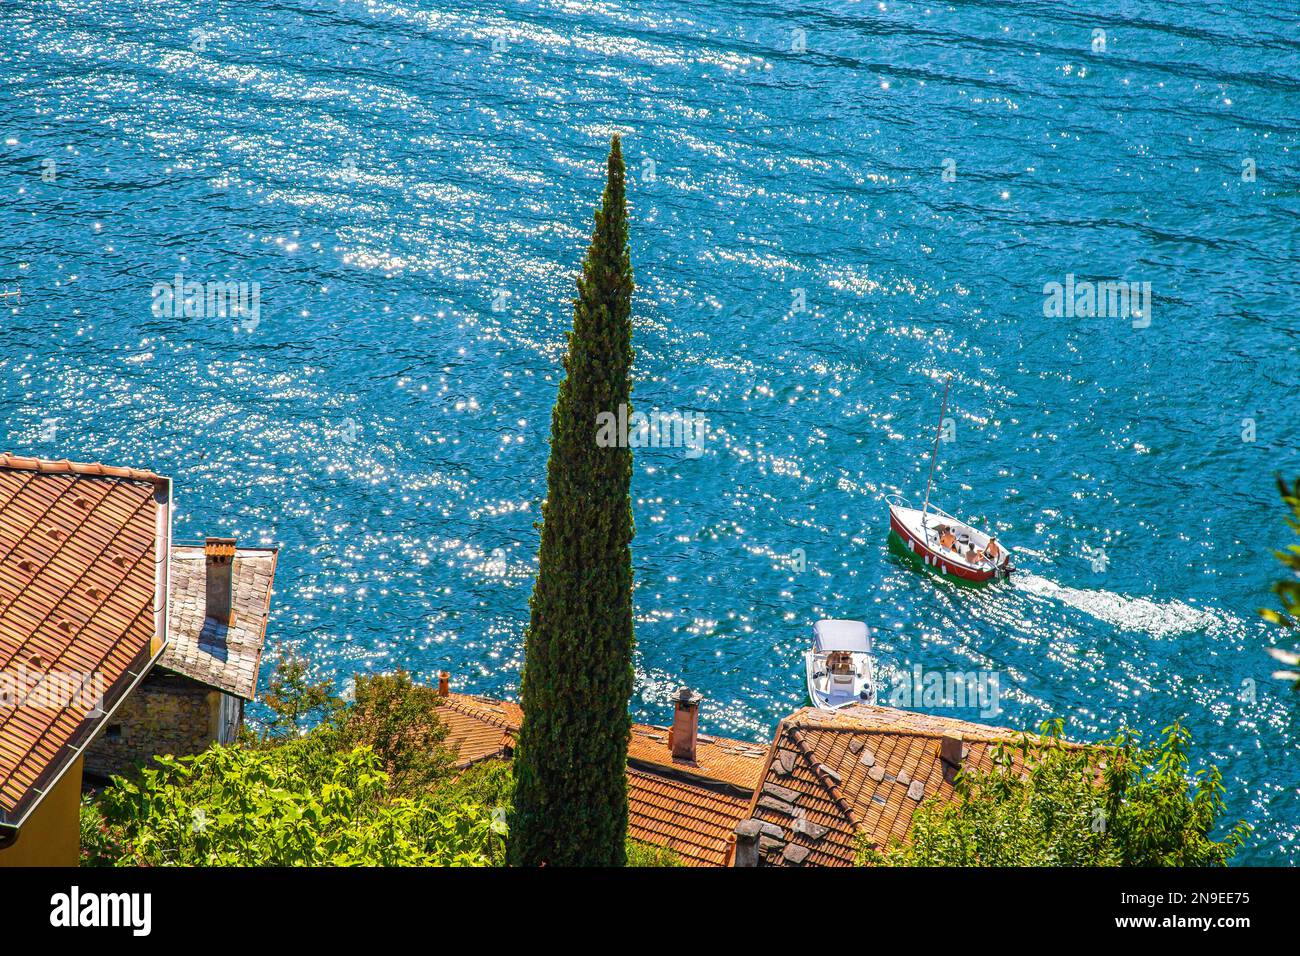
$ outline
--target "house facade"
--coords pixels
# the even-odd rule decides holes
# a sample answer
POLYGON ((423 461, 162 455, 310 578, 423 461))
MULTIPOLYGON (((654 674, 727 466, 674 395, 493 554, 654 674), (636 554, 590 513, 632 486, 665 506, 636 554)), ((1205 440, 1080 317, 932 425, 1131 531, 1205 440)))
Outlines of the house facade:
POLYGON ((151 669, 166 647, 168 578, 172 497, 170 480, 146 471, 0 455, 0 865, 77 865, 79 800, 85 751, 151 669))
POLYGON ((155 666, 87 751, 85 773, 100 778, 127 773, 159 753, 182 756, 200 753, 213 743, 233 743, 242 727, 245 705, 255 698, 278 556, 276 548, 240 548, 234 538, 211 538, 202 545, 176 545, 172 547, 168 645, 155 666))
POLYGON ((238 547, 234 539, 210 538, 202 545, 174 545, 171 535, 172 482, 145 470, 39 459, 0 454, 0 866, 77 865, 79 853, 79 807, 83 778, 126 772, 157 754, 189 755, 237 735, 246 703, 255 693, 277 558, 276 549, 238 547))

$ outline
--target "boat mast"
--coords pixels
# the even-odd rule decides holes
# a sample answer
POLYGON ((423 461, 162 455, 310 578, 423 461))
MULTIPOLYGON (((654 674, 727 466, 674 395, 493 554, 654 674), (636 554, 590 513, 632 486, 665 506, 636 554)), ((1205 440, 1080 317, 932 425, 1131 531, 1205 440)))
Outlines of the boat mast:
POLYGON ((926 520, 928 512, 928 504, 937 458, 937 452, 942 431, 944 418, 946 411, 946 406, 952 375, 950 371, 946 382, 940 416, 932 451, 932 457, 923 508, 922 517, 923 527, 928 527, 926 520))

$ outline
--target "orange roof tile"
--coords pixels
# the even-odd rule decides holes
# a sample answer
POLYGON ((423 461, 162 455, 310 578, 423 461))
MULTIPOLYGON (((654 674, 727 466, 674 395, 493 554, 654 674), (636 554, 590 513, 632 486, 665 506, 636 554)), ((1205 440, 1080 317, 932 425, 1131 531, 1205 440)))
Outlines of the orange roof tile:
POLYGON ((727 866, 729 842, 739 821, 747 817, 750 798, 725 788, 717 789, 641 770, 631 766, 628 770, 629 834, 634 839, 671 849, 689 866, 727 866))
MULTIPOLYGON (((697 762, 690 763, 673 758, 667 744, 667 729, 637 724, 633 725, 628 757, 629 833, 634 839, 675 850, 689 866, 725 865, 729 843, 737 823, 748 815, 752 792, 761 777, 767 752, 764 746, 700 734, 697 742, 697 762)), ((457 752, 458 768, 486 759, 510 756, 523 714, 519 704, 460 694, 449 694, 439 712, 448 733, 444 744, 457 752)))
POLYGON ((447 730, 444 746, 456 753, 456 766, 462 768, 486 759, 509 756, 513 750, 514 740, 522 721, 522 710, 517 704, 462 694, 449 694, 440 708, 440 718, 447 730))
POLYGON ((33 670, 65 679, 74 675, 97 676, 103 689, 102 711, 78 696, 63 707, 25 692, 23 702, 0 709, 0 824, 18 825, 86 741, 163 646, 166 624, 166 571, 170 529, 169 481, 146 471, 25 458, 0 454, 0 673, 30 690, 33 670))
POLYGON ((927 799, 955 800, 956 792, 945 776, 939 750, 943 736, 961 736, 963 743, 963 766, 992 769, 992 751, 998 743, 1020 741, 1022 732, 884 707, 857 705, 832 714, 807 707, 786 718, 778 728, 759 789, 755 793, 748 814, 763 825, 759 849, 766 864, 851 866, 855 853, 855 837, 862 832, 878 849, 909 836, 915 810, 927 799))
POLYGON ((761 745, 701 734, 696 739, 696 761, 690 762, 673 757, 668 742, 669 728, 634 724, 629 744, 628 757, 629 834, 636 839, 674 850, 688 866, 722 866, 728 863, 729 838, 733 836, 737 822, 748 817, 753 791, 760 781, 768 748, 761 745))
POLYGON ((697 737, 696 762, 690 763, 674 758, 668 746, 668 728, 634 724, 628 750, 629 762, 647 769, 659 769, 672 771, 677 774, 724 782, 751 792, 756 787, 762 774, 767 752, 767 746, 701 734, 697 737))

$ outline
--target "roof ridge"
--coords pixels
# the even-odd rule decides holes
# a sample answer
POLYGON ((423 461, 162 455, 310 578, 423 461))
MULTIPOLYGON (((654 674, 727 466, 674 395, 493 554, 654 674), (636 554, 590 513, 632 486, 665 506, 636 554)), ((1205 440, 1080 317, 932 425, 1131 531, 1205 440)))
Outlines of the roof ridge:
POLYGON ((29 471, 47 474, 71 474, 88 477, 103 477, 118 478, 151 483, 157 485, 166 483, 168 479, 148 470, 117 466, 111 466, 100 463, 80 463, 67 460, 50 460, 4 452, 0 454, 0 468, 29 471))
POLYGON ((505 715, 496 713, 487 708, 477 704, 477 698, 471 695, 457 694, 448 694, 444 699, 444 706, 448 706, 462 714, 476 718, 510 732, 517 730, 505 715))
POLYGON ((635 757, 629 755, 626 766, 630 771, 663 779, 667 779, 719 793, 725 794, 749 801, 755 791, 740 784, 693 769, 675 764, 664 764, 635 757))
POLYGON ((840 724, 829 724, 813 722, 800 722, 791 726, 800 729, 818 731, 853 733, 887 733, 893 736, 937 739, 957 733, 961 734, 964 740, 985 743, 1018 741, 1022 735, 1032 737, 1038 736, 1027 731, 1009 730, 1008 734, 984 733, 970 733, 963 727, 955 727, 948 730, 929 730, 893 724, 851 726, 840 724))
MULTIPOLYGON (((701 732, 697 734, 697 742, 726 749, 733 746, 750 751, 766 752, 769 745, 725 737, 701 732)), ((633 732, 644 731, 666 732, 671 730, 671 726, 666 725, 646 724, 633 722, 631 726, 633 732)))
POLYGON ((825 789, 850 824, 856 828, 861 826, 862 822, 854 812, 852 805, 843 795, 838 786, 827 774, 824 764, 817 760, 814 749, 803 739, 798 726, 792 726, 787 729, 787 735, 793 739, 802 755, 812 769, 814 775, 825 789))
POLYGON ((966 743, 1009 744, 1015 745, 1024 740, 1036 743, 1059 745, 1068 748, 1095 748, 1099 745, 1048 736, 1022 729, 1006 728, 1004 733, 995 728, 971 731, 967 729, 981 725, 958 721, 960 726, 944 729, 924 729, 901 724, 882 723, 877 725, 859 724, 825 723, 800 719, 792 727, 806 730, 863 734, 887 734, 898 737, 914 737, 930 739, 940 739, 958 732, 966 743))

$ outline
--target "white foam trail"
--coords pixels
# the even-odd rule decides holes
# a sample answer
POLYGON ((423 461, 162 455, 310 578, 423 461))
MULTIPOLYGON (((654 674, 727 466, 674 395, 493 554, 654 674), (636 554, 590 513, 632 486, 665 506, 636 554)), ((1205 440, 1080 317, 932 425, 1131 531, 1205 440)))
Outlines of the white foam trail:
POLYGON ((1014 574, 1011 579, 1017 589, 1033 595, 1054 599, 1122 629, 1145 632, 1157 637, 1168 637, 1187 632, 1204 630, 1213 634, 1221 623, 1219 616, 1176 600, 1161 603, 1150 599, 1128 597, 1107 591, 1066 587, 1033 574, 1014 574))

